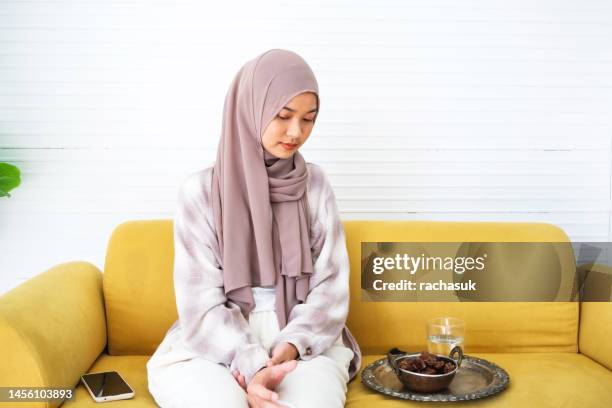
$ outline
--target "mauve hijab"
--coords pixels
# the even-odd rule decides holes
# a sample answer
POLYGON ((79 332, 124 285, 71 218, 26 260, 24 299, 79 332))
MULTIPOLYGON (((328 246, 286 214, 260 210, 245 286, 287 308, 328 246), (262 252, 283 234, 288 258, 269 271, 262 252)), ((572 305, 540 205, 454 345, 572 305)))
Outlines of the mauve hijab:
POLYGON ((274 286, 276 295, 276 312, 281 330, 287 323, 291 309, 297 304, 305 301, 309 287, 309 278, 313 271, 310 243, 310 225, 306 186, 308 175, 306 162, 298 150, 289 159, 280 159, 267 152, 262 145, 262 136, 269 123, 294 96, 307 91, 315 93, 319 107, 318 85, 313 72, 303 58, 289 50, 271 49, 249 61, 238 71, 229 88, 224 105, 222 132, 213 171, 212 196, 214 219, 221 254, 225 294, 227 298, 238 305, 246 319, 254 306, 254 301, 251 286, 274 286))

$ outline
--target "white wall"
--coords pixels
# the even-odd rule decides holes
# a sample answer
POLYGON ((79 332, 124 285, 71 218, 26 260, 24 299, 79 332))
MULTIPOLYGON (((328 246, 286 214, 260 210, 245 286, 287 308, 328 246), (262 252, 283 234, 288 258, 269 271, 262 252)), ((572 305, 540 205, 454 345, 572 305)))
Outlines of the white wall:
POLYGON ((313 134, 302 151, 307 160, 321 164, 331 177, 343 219, 487 220, 552 222, 564 228, 574 241, 609 241, 611 228, 612 4, 604 0, 458 0, 334 1, 316 0, 237 2, 107 0, 39 1, 0 1, 0 159, 20 166, 24 182, 9 199, 0 199, 0 293, 59 262, 85 259, 103 268, 107 240, 115 225, 130 219, 172 218, 178 184, 187 173, 206 167, 214 160, 225 92, 236 71, 247 60, 270 48, 289 48, 301 54, 313 67, 321 86, 322 110, 313 134))

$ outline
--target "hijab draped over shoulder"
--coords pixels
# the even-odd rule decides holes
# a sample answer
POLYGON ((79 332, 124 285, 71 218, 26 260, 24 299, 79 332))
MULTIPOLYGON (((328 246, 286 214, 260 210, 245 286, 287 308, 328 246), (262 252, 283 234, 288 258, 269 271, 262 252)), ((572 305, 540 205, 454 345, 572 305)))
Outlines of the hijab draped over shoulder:
POLYGON ((306 162, 298 150, 289 159, 280 159, 267 152, 262 146, 262 136, 268 125, 283 107, 295 96, 304 92, 314 92, 320 108, 317 82, 311 69, 302 57, 288 50, 271 49, 244 64, 232 81, 224 103, 222 130, 213 171, 212 188, 213 214, 221 255, 225 295, 239 307, 246 318, 254 307, 252 286, 274 286, 276 295, 276 312, 281 330, 287 323, 291 309, 297 304, 305 301, 309 287, 309 278, 313 271, 310 243, 310 223, 306 187, 308 176, 306 162))

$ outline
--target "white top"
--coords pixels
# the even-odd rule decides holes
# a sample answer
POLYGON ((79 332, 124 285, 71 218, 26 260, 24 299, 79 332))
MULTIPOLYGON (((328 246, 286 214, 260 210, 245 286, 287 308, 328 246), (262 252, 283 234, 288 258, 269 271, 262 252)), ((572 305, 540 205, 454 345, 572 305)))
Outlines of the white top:
POLYGON ((267 311, 275 311, 275 299, 276 301, 275 286, 271 286, 269 287, 252 287, 252 290, 255 304, 252 312, 267 311))

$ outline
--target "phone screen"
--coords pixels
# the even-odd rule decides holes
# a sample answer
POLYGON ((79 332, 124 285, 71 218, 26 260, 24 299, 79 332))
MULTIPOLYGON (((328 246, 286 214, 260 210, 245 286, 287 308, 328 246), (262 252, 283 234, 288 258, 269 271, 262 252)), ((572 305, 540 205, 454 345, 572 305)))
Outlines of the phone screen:
POLYGON ((119 376, 117 372, 112 371, 108 372, 87 374, 83 375, 83 379, 87 384, 92 392, 97 397, 103 397, 129 393, 133 391, 125 381, 119 376))

